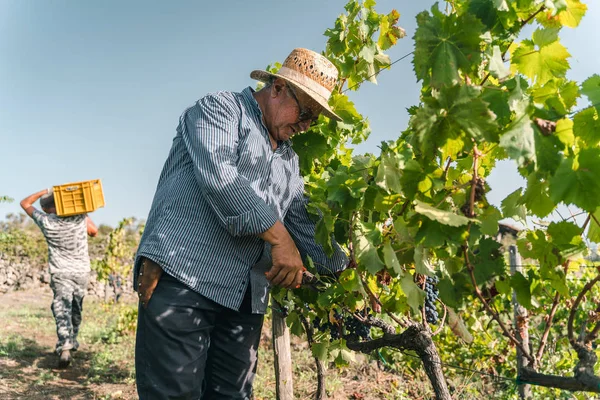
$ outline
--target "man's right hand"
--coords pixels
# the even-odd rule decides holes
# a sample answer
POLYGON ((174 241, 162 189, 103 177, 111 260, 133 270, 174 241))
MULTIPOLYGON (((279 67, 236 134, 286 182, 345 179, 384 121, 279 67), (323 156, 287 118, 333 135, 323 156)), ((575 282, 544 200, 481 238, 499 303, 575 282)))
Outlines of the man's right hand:
POLYGON ((284 226, 279 220, 276 224, 267 231, 259 236, 271 244, 272 268, 266 273, 266 277, 271 284, 280 286, 285 288, 292 289, 300 287, 302 280, 302 275, 305 270, 300 254, 293 240, 284 226))
POLYGON ((163 271, 159 265, 148 259, 144 258, 140 270, 138 278, 138 287, 137 291, 141 305, 146 309, 150 299, 159 281, 163 271))

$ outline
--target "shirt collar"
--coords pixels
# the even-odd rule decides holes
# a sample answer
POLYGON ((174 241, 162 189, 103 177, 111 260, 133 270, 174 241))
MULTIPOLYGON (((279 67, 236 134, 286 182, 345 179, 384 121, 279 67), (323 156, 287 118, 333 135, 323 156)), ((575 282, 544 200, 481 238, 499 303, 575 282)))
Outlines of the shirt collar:
MULTIPOLYGON (((256 91, 251 87, 249 86, 241 92, 252 113, 257 119, 264 130, 267 136, 267 140, 269 140, 268 133, 266 127, 262 121, 262 111, 258 103, 252 94, 256 91)), ((292 146, 291 140, 284 141, 279 141, 278 146, 276 152, 284 153, 288 151, 292 146)))

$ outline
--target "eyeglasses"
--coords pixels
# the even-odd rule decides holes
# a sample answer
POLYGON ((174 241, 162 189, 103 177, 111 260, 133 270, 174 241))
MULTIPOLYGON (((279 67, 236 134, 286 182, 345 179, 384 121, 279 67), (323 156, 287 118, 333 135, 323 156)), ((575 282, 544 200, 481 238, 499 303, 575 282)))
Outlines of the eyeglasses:
POLYGON ((315 123, 318 118, 318 114, 315 116, 310 108, 305 108, 303 109, 300 103, 294 90, 291 85, 287 85, 287 89, 288 88, 293 98, 297 104, 299 112, 298 122, 304 122, 309 121, 311 125, 315 123))

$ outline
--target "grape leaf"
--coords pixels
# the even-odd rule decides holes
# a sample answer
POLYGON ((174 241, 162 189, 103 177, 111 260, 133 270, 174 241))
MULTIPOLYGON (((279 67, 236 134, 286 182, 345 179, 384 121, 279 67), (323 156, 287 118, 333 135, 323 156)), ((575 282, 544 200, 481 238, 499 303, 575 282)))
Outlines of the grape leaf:
POLYGON ((538 29, 533 35, 533 40, 524 40, 513 52, 511 60, 511 72, 516 73, 520 72, 532 80, 538 85, 542 85, 555 77, 559 78, 563 78, 570 66, 567 60, 570 56, 566 49, 558 39, 551 41, 551 39, 556 38, 555 29, 551 28, 543 30, 538 29))
POLYGON ((557 205, 551 200, 549 193, 549 185, 548 181, 542 180, 535 174, 532 174, 528 179, 528 184, 522 199, 521 203, 525 205, 533 214, 541 218, 543 218, 550 214, 557 205))
POLYGON ((586 95, 594 107, 600 112, 600 75, 595 74, 583 82, 581 92, 586 95))
POLYGON ((532 309, 531 296, 531 289, 530 291, 531 283, 519 272, 515 272, 511 277, 510 281, 511 283, 511 287, 514 289, 518 303, 528 309, 532 309))
POLYGON ((416 272, 423 275, 434 276, 435 272, 433 266, 431 262, 431 255, 429 249, 420 244, 415 249, 414 255, 415 267, 416 272))
POLYGON ((406 274, 400 280, 402 290, 407 299, 407 302, 414 312, 418 314, 420 311, 419 309, 423 303, 425 297, 425 293, 420 289, 414 281, 414 277, 410 274, 406 274))
POLYGON ((403 272, 395 252, 390 242, 386 242, 383 248, 383 252, 386 269, 394 271, 395 275, 402 276, 403 272))
POLYGON ((465 216, 456 214, 452 212, 438 209, 429 205, 418 200, 415 200, 414 203, 416 212, 425 216, 430 219, 441 223, 447 225, 455 227, 468 224, 470 222, 479 222, 479 221, 465 217, 465 216))
MULTIPOLYGON (((467 135, 467 139, 473 139, 478 143, 486 139, 492 142, 497 142, 497 126, 495 122, 495 116, 490 110, 487 105, 480 97, 480 90, 472 86, 466 85, 459 85, 432 92, 432 97, 424 99, 424 104, 411 119, 411 124, 416 134, 415 138, 421 151, 427 155, 435 154, 437 149, 445 145, 448 140, 460 138, 463 133, 467 135)), ((456 158, 456 153, 447 155, 456 158)))
POLYGON ((376 184, 383 189, 389 192, 396 193, 402 193, 402 187, 401 182, 402 170, 404 166, 404 163, 400 161, 398 155, 391 152, 386 152, 381 154, 381 160, 377 171, 376 184))
POLYGON ((502 254, 499 250, 502 245, 492 238, 485 238, 479 241, 478 252, 472 259, 475 277, 478 284, 482 285, 494 277, 503 275, 504 271, 504 258, 502 254))
POLYGON ((329 343, 325 342, 313 342, 311 345, 311 350, 313 357, 323 362, 327 361, 328 359, 328 353, 329 343))
POLYGON ((593 218, 591 219, 589 229, 587 235, 588 238, 591 242, 600 243, 600 206, 593 214, 593 218))
POLYGON ((579 138, 590 147, 596 147, 600 142, 600 121, 594 108, 589 108, 576 114, 573 120, 574 123, 573 130, 574 135, 579 138))
POLYGON ((560 9, 557 14, 555 9, 550 9, 545 13, 540 14, 537 19, 541 24, 547 27, 559 27, 566 26, 572 28, 577 27, 580 23, 587 10, 587 5, 580 2, 580 0, 552 0, 555 4, 559 1, 564 4, 560 4, 560 9))
POLYGON ((294 150, 298 155, 302 175, 307 175, 311 172, 314 160, 318 159, 330 150, 330 147, 328 143, 327 138, 320 134, 311 130, 293 137, 292 140, 294 150))
POLYGON ((489 61, 489 70, 492 76, 498 79, 504 79, 510 74, 510 70, 506 67, 502 58, 502 53, 499 46, 494 46, 489 61))
POLYGON ((574 121, 567 118, 565 118, 558 121, 556 127, 555 136, 564 144, 566 148, 570 148, 575 145, 575 138, 573 129, 574 125, 574 121))
POLYGON ((468 11, 475 16, 490 30, 496 25, 498 16, 497 13, 498 9, 496 5, 492 0, 472 0, 468 2, 468 11))
POLYGON ((576 164, 572 158, 565 158, 557 169, 556 173, 550 182, 550 196, 555 203, 564 202, 567 204, 574 204, 586 211, 591 212, 595 211, 600 204, 600 169, 600 148, 593 148, 589 149, 582 149, 578 155, 576 164))
POLYGON ((581 228, 572 222, 564 221, 559 222, 553 222, 548 226, 547 233, 551 236, 553 245, 559 249, 564 257, 568 257, 582 252, 586 250, 586 247, 581 236, 581 228))
POLYGON ((486 235, 493 236, 497 235, 499 227, 497 222, 502 219, 502 215, 498 209, 493 206, 489 206, 479 218, 481 221, 481 232, 486 235))
POLYGON ((359 232, 355 231, 359 237, 354 239, 356 256, 358 262, 365 270, 372 274, 376 273, 385 267, 379 255, 376 247, 363 235, 359 232))
POLYGON ((519 188, 505 198, 501 203, 502 210, 504 218, 513 218, 519 222, 526 223, 526 219, 527 211, 525 206, 521 203, 522 190, 523 189, 519 188))
POLYGON ((362 284, 358 275, 356 269, 346 269, 341 273, 339 277, 339 281, 343 288, 348 292, 361 291, 362 289, 362 284))
POLYGON ((469 13, 444 15, 435 4, 431 9, 431 14, 424 12, 417 15, 418 27, 414 35, 415 45, 415 51, 413 59, 413 64, 418 81, 430 78, 431 87, 451 86, 459 82, 459 69, 468 74, 475 72, 481 60, 481 35, 484 29, 483 24, 473 15, 469 13))

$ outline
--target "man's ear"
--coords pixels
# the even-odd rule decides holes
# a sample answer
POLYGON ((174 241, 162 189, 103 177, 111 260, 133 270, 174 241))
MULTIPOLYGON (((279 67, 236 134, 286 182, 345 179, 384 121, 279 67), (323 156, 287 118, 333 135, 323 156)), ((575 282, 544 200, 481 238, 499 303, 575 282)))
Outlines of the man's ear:
POLYGON ((286 86, 286 82, 282 79, 277 77, 271 86, 271 97, 275 98, 282 94, 286 86))

